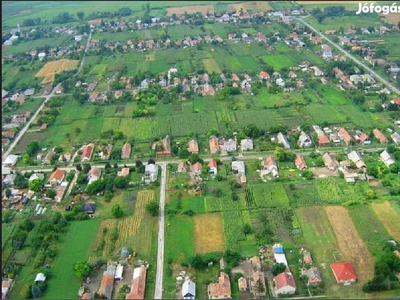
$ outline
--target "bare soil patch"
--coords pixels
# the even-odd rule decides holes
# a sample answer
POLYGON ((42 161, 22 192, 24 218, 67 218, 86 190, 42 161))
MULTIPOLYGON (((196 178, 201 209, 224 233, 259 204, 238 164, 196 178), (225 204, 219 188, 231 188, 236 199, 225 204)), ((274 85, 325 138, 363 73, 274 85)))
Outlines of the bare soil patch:
POLYGON ((49 62, 45 64, 42 68, 35 76, 36 77, 44 77, 41 83, 43 84, 54 81, 55 74, 61 73, 62 71, 75 69, 80 61, 76 60, 61 59, 61 60, 49 62))
POLYGON ((194 218, 195 243, 195 247, 196 253, 206 253, 214 251, 224 251, 225 249, 223 233, 223 227, 222 218, 220 213, 214 213, 212 214, 204 214, 196 216, 194 218))
POLYGON ((260 2, 248 2, 233 4, 229 4, 227 7, 227 11, 233 11, 240 12, 242 9, 245 13, 245 11, 250 10, 254 12, 259 11, 267 11, 272 10, 271 6, 266 2, 258 1, 260 2))
POLYGON ((328 169, 324 167, 313 167, 309 169, 313 172, 313 173, 315 177, 322 178, 333 177, 337 177, 339 176, 339 172, 337 170, 333 171, 328 169))
POLYGON ((167 16, 173 16, 171 15, 175 14, 178 16, 182 15, 186 12, 189 14, 191 14, 199 12, 203 14, 204 16, 207 12, 213 14, 214 12, 214 6, 212 5, 194 5, 192 6, 172 7, 167 8, 167 16))
POLYGON ((350 217, 346 208, 339 206, 330 206, 325 208, 327 215, 333 229, 340 248, 346 259, 348 261, 352 263, 358 276, 358 282, 365 283, 373 277, 374 273, 374 260, 361 239, 358 234, 350 217))
POLYGON ((389 13, 391 14, 383 15, 385 14, 381 14, 379 15, 384 17, 384 21, 387 21, 385 22, 395 25, 397 25, 399 21, 400 23, 400 14, 396 13, 389 13))
POLYGON ((399 240, 400 240, 400 217, 393 208, 390 204, 389 202, 385 202, 381 203, 373 203, 372 206, 373 209, 390 234, 394 239, 399 240))

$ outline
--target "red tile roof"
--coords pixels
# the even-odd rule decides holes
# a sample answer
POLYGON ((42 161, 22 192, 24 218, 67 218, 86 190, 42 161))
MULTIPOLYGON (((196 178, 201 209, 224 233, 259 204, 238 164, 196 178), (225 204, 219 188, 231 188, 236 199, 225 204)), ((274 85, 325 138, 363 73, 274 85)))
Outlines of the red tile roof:
POLYGON ((367 134, 363 133, 361 134, 359 139, 360 143, 362 143, 370 138, 369 137, 367 134))
POLYGON ((124 159, 128 159, 130 157, 131 149, 131 145, 129 143, 125 143, 123 147, 122 148, 121 158, 124 159))
POLYGON ((388 140, 380 130, 376 129, 374 129, 373 132, 374 136, 378 139, 379 139, 381 143, 388 143, 388 140))
POLYGON ((60 181, 64 178, 65 172, 62 170, 57 169, 57 170, 54 171, 50 176, 48 182, 51 182, 52 179, 57 179, 55 180, 60 181))
POLYGON ((333 263, 331 264, 331 268, 333 272, 337 282, 339 283, 347 281, 353 281, 357 280, 357 276, 353 267, 351 263, 347 262, 336 262, 338 263, 333 263))
POLYGON ((270 78, 270 74, 268 72, 262 71, 259 73, 259 77, 262 78, 266 78, 264 79, 270 78))
POLYGON ((212 283, 208 285, 208 292, 210 297, 215 298, 230 298, 231 294, 231 289, 230 282, 228 274, 221 272, 217 283, 212 283))
POLYGON ((94 145, 93 144, 89 144, 85 147, 84 148, 82 152, 81 159, 81 160, 85 159, 85 158, 89 160, 91 159, 89 158, 91 158, 94 147, 94 145))
POLYGON ((140 266, 142 267, 136 268, 134 270, 133 278, 132 282, 131 289, 129 294, 127 294, 125 299, 144 299, 146 280, 146 276, 147 268, 144 266, 140 266))
POLYGON ((341 127, 338 132, 339 136, 343 138, 347 144, 353 140, 353 139, 350 135, 346 130, 345 128, 341 127))
POLYGON ((328 138, 325 134, 320 134, 318 137, 318 141, 319 145, 325 145, 330 144, 330 140, 328 138))
POLYGON ((274 278, 275 282, 276 288, 279 289, 286 286, 290 286, 294 288, 296 288, 296 285, 293 277, 291 273, 283 272, 282 272, 274 278))
POLYGON ((297 168, 302 169, 308 168, 307 167, 306 163, 304 159, 301 155, 297 154, 296 155, 295 160, 295 164, 297 168))
POLYGON ((208 165, 209 168, 214 168, 212 167, 217 168, 217 162, 215 160, 211 160, 208 165))

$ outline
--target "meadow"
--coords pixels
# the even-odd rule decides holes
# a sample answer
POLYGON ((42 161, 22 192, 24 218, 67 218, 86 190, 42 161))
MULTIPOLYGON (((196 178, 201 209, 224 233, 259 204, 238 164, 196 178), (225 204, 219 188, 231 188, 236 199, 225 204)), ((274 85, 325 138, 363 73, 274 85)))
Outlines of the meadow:
POLYGON ((80 281, 73 272, 73 266, 75 262, 82 261, 86 261, 89 257, 95 236, 93 233, 97 231, 99 224, 99 218, 85 221, 72 222, 63 242, 57 259, 56 260, 52 269, 52 277, 48 284, 48 288, 44 296, 44 299, 74 298, 80 286, 80 281), (64 283, 68 281, 68 285, 64 283), (72 248, 71 245, 75 245, 72 248))

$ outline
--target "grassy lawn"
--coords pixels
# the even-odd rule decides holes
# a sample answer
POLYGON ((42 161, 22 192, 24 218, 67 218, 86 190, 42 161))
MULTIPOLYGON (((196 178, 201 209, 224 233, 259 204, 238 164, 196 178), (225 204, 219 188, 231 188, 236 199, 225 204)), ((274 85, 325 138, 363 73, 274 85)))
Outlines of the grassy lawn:
POLYGON ((45 299, 56 299, 75 298, 80 285, 80 281, 73 272, 73 266, 75 262, 87 260, 89 256, 99 224, 100 219, 91 219, 93 220, 71 222, 69 231, 68 232, 63 243, 59 254, 52 269, 52 276, 48 283, 48 288, 44 296, 45 299), (64 283, 68 281, 68 285, 64 283))

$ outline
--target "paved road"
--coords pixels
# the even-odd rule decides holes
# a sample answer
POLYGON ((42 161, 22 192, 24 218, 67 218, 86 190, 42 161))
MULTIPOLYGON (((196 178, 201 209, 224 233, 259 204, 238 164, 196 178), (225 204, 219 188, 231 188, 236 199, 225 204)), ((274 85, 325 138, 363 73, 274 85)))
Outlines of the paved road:
POLYGON ((74 75, 76 75, 81 72, 82 67, 83 68, 86 52, 87 52, 89 48, 92 35, 92 30, 90 30, 89 36, 88 38, 86 47, 83 54, 83 58, 82 59, 78 70, 76 74, 74 75))
POLYGON ((161 179, 160 195, 159 212, 159 223, 158 242, 157 265, 156 278, 154 299, 162 299, 163 283, 163 278, 164 256, 164 246, 165 238, 164 240, 165 219, 164 212, 165 204, 166 182, 167 172, 166 167, 168 163, 158 163, 161 167, 162 172, 161 179))
POLYGON ((300 21, 304 24, 309 27, 316 33, 329 42, 346 56, 348 57, 372 74, 376 79, 380 81, 384 84, 393 92, 400 94, 400 90, 397 88, 392 84, 390 82, 383 78, 369 67, 353 55, 352 55, 335 43, 325 35, 305 21, 303 18, 295 18, 300 21))
POLYGON ((44 107, 46 102, 47 102, 54 96, 55 92, 55 91, 61 83, 55 87, 49 95, 45 96, 45 100, 44 101, 35 113, 25 125, 18 133, 14 140, 9 147, 3 154, 2 157, 4 158, 8 156, 20 140, 27 130, 32 122, 35 120, 40 112, 44 107))

